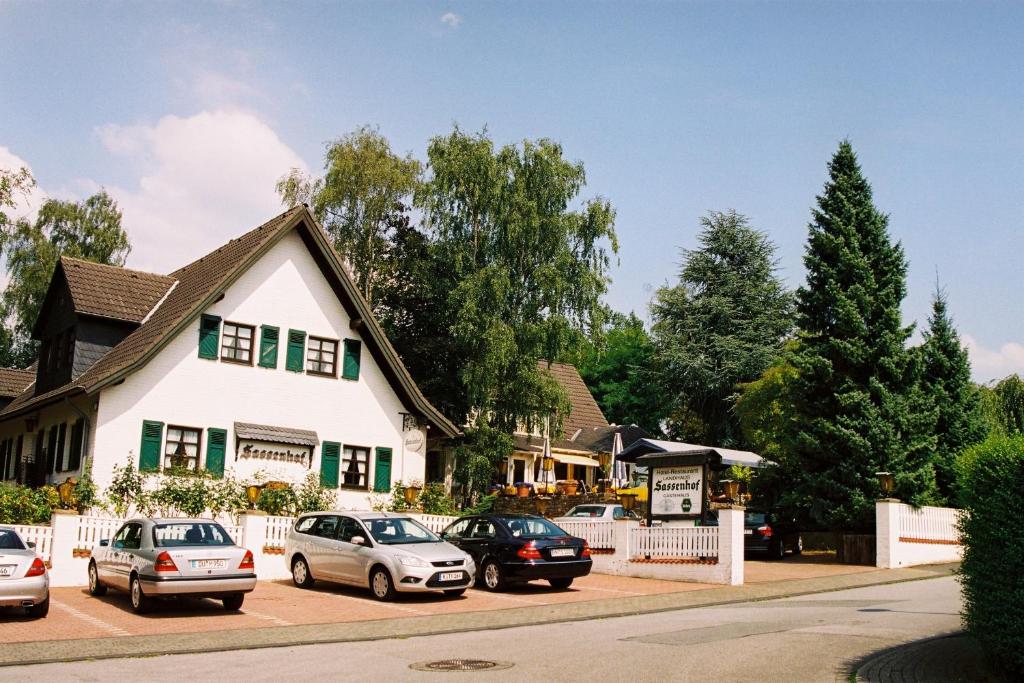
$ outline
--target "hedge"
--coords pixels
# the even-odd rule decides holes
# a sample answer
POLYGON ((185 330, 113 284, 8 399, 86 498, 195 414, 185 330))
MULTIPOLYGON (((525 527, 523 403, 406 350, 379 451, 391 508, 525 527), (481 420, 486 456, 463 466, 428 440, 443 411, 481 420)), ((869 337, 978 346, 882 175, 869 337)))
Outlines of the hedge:
POLYGON ((0 523, 7 524, 25 524, 32 525, 49 524, 53 510, 59 506, 59 497, 55 488, 48 486, 34 488, 18 485, 0 483, 0 523))
POLYGON ((994 437, 965 451, 957 462, 961 499, 966 512, 960 524, 965 548, 959 576, 963 589, 965 626, 985 647, 994 660, 1013 675, 1024 675, 1024 629, 1021 616, 1024 612, 1024 583, 1021 579, 1021 570, 1024 565, 1024 535, 1020 532, 1024 518, 1024 436, 1011 437, 994 437))

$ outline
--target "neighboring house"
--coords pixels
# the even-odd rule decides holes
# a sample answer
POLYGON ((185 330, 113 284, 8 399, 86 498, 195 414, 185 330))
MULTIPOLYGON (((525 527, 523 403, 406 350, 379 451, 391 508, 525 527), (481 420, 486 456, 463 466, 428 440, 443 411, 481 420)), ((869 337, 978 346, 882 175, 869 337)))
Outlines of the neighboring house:
MULTIPOLYGON (((251 481, 261 470, 269 479, 298 482, 313 471, 327 487, 338 490, 340 506, 367 508, 371 492, 387 492, 397 481, 425 480, 428 458, 441 459, 440 443, 460 431, 422 396, 320 228, 305 207, 296 207, 167 276, 62 258, 52 280, 32 336, 41 343, 37 372, 0 370, 0 391, 15 397, 0 412, 0 453, 5 453, 3 477, 35 485, 80 476, 87 458, 100 492, 110 483, 114 467, 129 462, 146 472, 162 472, 175 465, 251 481)), ((451 469, 444 461, 431 466, 442 473, 451 469)))
MULTIPOLYGON (((574 365, 559 363, 549 363, 543 360, 538 363, 541 370, 550 374, 566 393, 569 399, 570 411, 563 421, 561 434, 549 434, 550 452, 554 460, 553 475, 549 475, 548 480, 581 480, 591 486, 606 475, 601 470, 602 458, 607 466, 611 461, 611 456, 638 439, 649 436, 644 430, 634 425, 622 426, 610 425, 574 365)), ((533 432, 519 431, 514 436, 514 453, 509 459, 505 476, 506 483, 524 482, 531 483, 542 481, 542 464, 545 439, 542 428, 533 432)))

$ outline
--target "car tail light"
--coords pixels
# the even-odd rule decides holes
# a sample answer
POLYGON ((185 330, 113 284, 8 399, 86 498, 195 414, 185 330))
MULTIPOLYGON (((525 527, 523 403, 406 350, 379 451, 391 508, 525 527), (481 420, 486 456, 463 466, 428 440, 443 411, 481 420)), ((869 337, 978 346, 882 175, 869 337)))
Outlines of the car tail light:
POLYGON ((46 566, 40 558, 35 557, 25 576, 30 577, 40 576, 46 574, 46 566))
POLYGON ((581 553, 581 557, 591 557, 591 551, 588 543, 585 539, 583 543, 583 548, 581 553))
POLYGON ((766 538, 770 538, 773 532, 771 527, 767 525, 758 528, 757 531, 762 537, 766 538))
POLYGON ((245 569, 254 570, 254 560, 253 555, 250 550, 246 550, 246 552, 238 568, 241 569, 245 569))
POLYGON ((167 572, 178 571, 178 570, 173 560, 167 551, 162 551, 156 558, 154 565, 156 572, 167 572))
POLYGON ((533 541, 529 541, 517 550, 517 554, 520 558, 529 560, 536 559, 542 559, 541 553, 533 541))

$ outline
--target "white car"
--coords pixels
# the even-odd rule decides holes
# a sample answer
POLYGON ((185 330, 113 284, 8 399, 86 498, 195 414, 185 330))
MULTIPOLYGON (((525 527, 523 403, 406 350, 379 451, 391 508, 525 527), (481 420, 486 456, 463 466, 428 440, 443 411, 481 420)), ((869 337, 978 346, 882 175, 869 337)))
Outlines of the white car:
POLYGON ((286 539, 285 554, 295 585, 306 589, 321 580, 368 587, 377 600, 392 600, 398 592, 439 591, 450 597, 460 597, 475 580, 475 563, 470 555, 442 539, 412 518, 399 513, 336 511, 311 513, 299 517, 286 539))
POLYGON ((127 521, 117 532, 112 541, 104 539, 92 551, 88 569, 89 592, 95 596, 103 596, 109 587, 128 592, 133 610, 140 613, 148 611, 154 599, 168 597, 209 597, 221 600, 226 610, 235 611, 241 608, 245 594, 254 590, 257 580, 252 552, 236 545, 221 525, 209 519, 156 519, 140 518, 127 521))
POLYGON ((626 511, 621 504, 607 503, 609 504, 588 504, 578 505, 570 509, 565 515, 553 519, 556 522, 564 521, 603 520, 641 520, 640 516, 632 511, 626 511))
POLYGON ((29 616, 37 618, 47 617, 49 608, 49 576, 43 561, 36 552, 33 545, 25 542, 15 528, 8 526, 0 526, 0 607, 15 607, 24 608, 29 616))

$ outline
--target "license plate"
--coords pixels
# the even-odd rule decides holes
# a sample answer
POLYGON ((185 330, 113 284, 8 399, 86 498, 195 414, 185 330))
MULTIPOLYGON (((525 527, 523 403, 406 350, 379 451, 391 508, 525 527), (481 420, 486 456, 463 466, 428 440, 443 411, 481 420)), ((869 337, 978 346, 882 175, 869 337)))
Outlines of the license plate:
POLYGON ((751 535, 753 534, 753 530, 751 529, 745 529, 744 531, 744 535, 751 535))
POLYGON ((571 548, 558 548, 550 551, 551 557, 571 557, 575 555, 575 550, 571 548))
POLYGON ((191 560, 190 565, 192 569, 204 569, 208 570, 215 569, 223 569, 227 567, 227 561, 224 559, 204 559, 202 560, 191 560))
POLYGON ((16 565, 0 565, 0 577, 8 577, 13 575, 16 565))
POLYGON ((458 581, 463 578, 463 572, 445 572, 440 574, 439 581, 443 582, 458 581))

